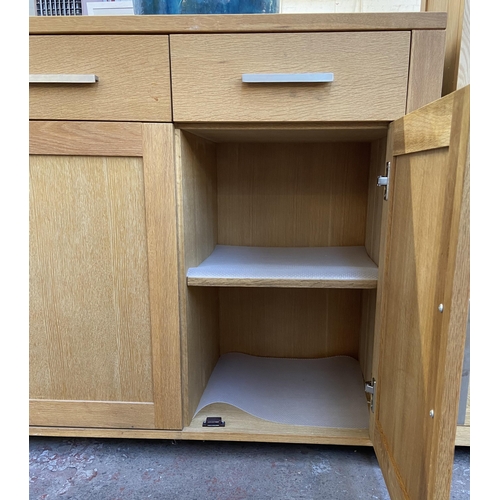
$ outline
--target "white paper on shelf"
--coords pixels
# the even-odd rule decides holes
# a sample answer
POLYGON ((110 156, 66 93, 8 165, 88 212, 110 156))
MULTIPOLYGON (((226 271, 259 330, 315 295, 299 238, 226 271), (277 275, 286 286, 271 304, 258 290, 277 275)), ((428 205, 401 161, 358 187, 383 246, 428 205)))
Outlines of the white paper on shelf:
POLYGON ((268 279, 357 280, 377 280, 378 269, 374 262, 369 258, 364 247, 360 246, 340 247, 258 247, 217 245, 212 254, 197 267, 188 269, 187 278, 268 279))
POLYGON ((369 421, 369 412, 364 391, 364 383, 359 363, 353 357, 341 356, 313 359, 267 358, 237 353, 227 353, 220 358, 211 376, 195 413, 213 403, 225 403, 236 407, 258 418, 283 424, 325 427, 358 428, 368 429, 369 421))

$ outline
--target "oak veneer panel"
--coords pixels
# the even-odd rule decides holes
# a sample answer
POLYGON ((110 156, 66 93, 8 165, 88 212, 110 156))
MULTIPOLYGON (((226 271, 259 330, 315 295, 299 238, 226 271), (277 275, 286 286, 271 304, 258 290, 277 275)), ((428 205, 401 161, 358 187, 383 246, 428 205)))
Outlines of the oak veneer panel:
POLYGON ((320 429, 306 427, 308 428, 304 433, 302 429, 292 429, 290 433, 285 430, 281 432, 274 428, 248 431, 249 421, 244 418, 240 420, 240 416, 229 409, 223 415, 229 415, 239 428, 232 432, 214 432, 214 428, 209 429, 186 427, 181 431, 175 431, 151 429, 122 429, 58 427, 29 426, 29 436, 85 437, 104 438, 149 439, 184 439, 204 441, 264 442, 279 443, 326 444, 343 445, 371 446, 367 431, 363 429, 335 429, 334 433, 320 429), (247 432, 243 432, 243 427, 247 427, 247 432))
POLYGON ((154 403, 107 402, 85 401, 30 400, 30 423, 33 422, 37 425, 45 425, 53 427, 62 426, 101 427, 122 428, 155 429, 154 403))
POLYGON ((377 186, 378 176, 382 176, 386 175, 386 153, 387 135, 384 138, 371 142, 370 165, 369 173, 368 192, 367 210, 365 240, 365 248, 370 258, 378 265, 380 252, 380 240, 382 220, 382 215, 384 199, 384 188, 377 186))
POLYGON ((446 30, 414 30, 412 33, 407 105, 406 112, 409 113, 429 103, 439 99, 442 94, 443 68, 445 53, 445 46, 446 30))
POLYGON ((373 359, 376 306, 377 290, 363 290, 362 295, 362 304, 361 321, 359 343, 359 350, 358 357, 365 382, 373 379, 373 359))
POLYGON ((29 121, 29 153, 37 155, 69 155, 137 157, 143 155, 142 132, 142 124, 135 123, 92 122, 40 121, 29 121))
POLYGON ((367 429, 330 428, 307 426, 299 426, 280 424, 264 420, 249 414, 233 406, 222 403, 214 403, 202 409, 193 419, 190 425, 184 429, 183 433, 207 435, 211 433, 213 439, 240 441, 252 440, 257 436, 266 437, 258 440, 264 442, 270 439, 278 439, 282 442, 309 442, 345 445, 367 446, 371 445, 367 429), (223 428, 212 428, 209 432, 201 426, 207 416, 222 415, 227 425, 223 428))
POLYGON ((351 290, 244 288, 220 288, 219 292, 220 336, 220 353, 237 352, 258 356, 309 358, 343 355, 351 356, 357 359, 361 318, 362 290, 351 290))
POLYGON ((376 265, 370 260, 363 246, 349 247, 310 247, 304 248, 284 247, 250 247, 217 245, 213 253, 197 267, 187 269, 187 285, 192 286, 220 286, 258 287, 313 288, 376 288, 378 271, 376 265))
POLYGON ((446 13, 442 12, 422 13, 407 12, 403 13, 351 13, 329 14, 279 14, 253 15, 249 14, 235 15, 206 15, 130 16, 105 16, 89 17, 85 16, 49 17, 29 17, 29 34, 121 34, 136 34, 147 33, 151 34, 188 33, 202 33, 217 32, 221 33, 244 32, 255 32, 354 31, 375 31, 423 29, 446 29, 446 13))
POLYGON ((186 123, 176 124, 179 128, 216 143, 233 142, 243 143, 248 142, 272 142, 276 143, 291 142, 341 142, 346 141, 365 142, 379 139, 387 135, 387 124, 374 122, 324 123, 307 123, 302 123, 214 123, 186 123))
POLYGON ((254 143, 239 144, 229 143, 217 145, 218 219, 218 243, 222 245, 267 246, 355 246, 364 244, 365 236, 370 148, 369 143, 268 144, 254 143))
POLYGON ((430 418, 429 411, 435 407, 437 374, 433 368, 437 365, 441 316, 437 309, 444 279, 442 256, 448 242, 442 240, 441 231, 436 225, 441 225, 441 218, 434 215, 444 213, 446 182, 449 170, 445 166, 449 155, 446 147, 421 153, 417 156, 399 156, 393 173, 394 191, 393 211, 398 211, 391 231, 394 236, 390 242, 390 277, 384 286, 401 298, 397 307, 390 308, 385 325, 383 349, 384 357, 378 371, 378 385, 383 386, 378 399, 378 419, 382 427, 385 438, 401 473, 404 491, 412 498, 429 498, 430 478, 426 476, 429 466, 434 420, 430 418), (404 188, 404 195, 397 196, 396 191, 404 188), (426 180, 432 175, 432 187, 426 180), (426 204, 420 203, 425 196, 426 204))
POLYGON ((456 90, 459 71, 459 66, 461 47, 461 40, 463 31, 464 11, 465 0, 423 0, 424 10, 430 12, 447 12, 446 36, 445 57, 443 67, 443 80, 442 95, 446 95, 456 90))
POLYGON ((216 289, 188 289, 186 282, 186 272, 189 267, 197 266, 211 254, 217 242, 217 183, 216 150, 214 144, 191 134, 175 130, 175 141, 178 227, 180 236, 179 245, 179 292, 180 298, 182 339, 181 343, 182 361, 183 419, 185 424, 190 422, 213 369, 219 356, 218 317, 218 295, 216 289))
MULTIPOLYGON (((421 151, 397 157, 392 174, 393 195, 389 197, 390 213, 385 268, 382 278, 382 339, 378 361, 376 418, 373 442, 391 495, 397 498, 440 499, 449 497, 452 469, 469 292, 468 245, 468 194, 469 91, 467 87, 446 97, 442 101, 452 100, 450 146, 432 149, 423 145, 421 151), (440 303, 445 305, 442 313, 437 309, 440 303)), ((433 104, 439 108, 442 102, 433 104)))
POLYGON ((180 313, 178 293, 178 273, 177 218, 174 153, 174 133, 173 124, 143 124, 145 219, 147 236, 150 308, 151 322, 153 388, 155 405, 155 424, 157 428, 182 429, 182 410, 180 340, 180 313))
POLYGON ((100 78, 97 84, 29 84, 30 102, 30 119, 57 120, 159 121, 172 121, 171 106, 169 52, 168 36, 118 36, 114 35, 96 36, 30 36, 30 74, 95 74, 100 78))
POLYGON ((448 95, 413 112, 394 122, 393 131, 394 135, 393 142, 393 153, 395 156, 431 149, 446 147, 450 144, 451 124, 451 118, 454 101, 454 95, 448 95))
POLYGON ((126 158, 75 156, 30 156, 30 396, 34 399, 153 402, 148 274, 142 158, 126 158))
POLYGON ((410 33, 406 31, 395 32, 343 33, 294 33, 211 35, 171 35, 173 113, 175 122, 280 121, 387 121, 396 119, 405 114, 410 42, 410 33), (242 73, 307 73, 311 72, 334 72, 334 82, 322 84, 242 84, 242 73))

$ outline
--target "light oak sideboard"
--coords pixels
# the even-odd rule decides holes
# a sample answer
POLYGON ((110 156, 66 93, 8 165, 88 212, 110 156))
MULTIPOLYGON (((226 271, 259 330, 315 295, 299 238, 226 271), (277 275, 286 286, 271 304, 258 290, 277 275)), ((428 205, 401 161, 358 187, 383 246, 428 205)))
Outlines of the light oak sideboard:
MULTIPOLYGON (((191 16, 62 17, 30 19, 30 435, 290 442, 373 446, 392 498, 435 499, 449 498, 466 327, 469 286, 468 199, 469 86, 441 98, 446 13, 350 14, 191 16), (356 375, 337 374, 306 385, 311 371, 306 368, 292 397, 276 392, 275 399, 295 416, 293 421, 260 417, 245 406, 245 385, 238 378, 244 363, 312 363, 343 358, 353 364, 356 375), (305 402, 321 385, 320 402, 335 406, 343 425, 326 425, 305 402), (223 381, 244 403, 238 404, 208 396, 229 359, 237 360, 223 381), (344 391, 337 401, 333 387, 344 391), (363 400, 359 411, 350 402, 363 400)), ((268 411, 274 397, 256 401, 268 411)))

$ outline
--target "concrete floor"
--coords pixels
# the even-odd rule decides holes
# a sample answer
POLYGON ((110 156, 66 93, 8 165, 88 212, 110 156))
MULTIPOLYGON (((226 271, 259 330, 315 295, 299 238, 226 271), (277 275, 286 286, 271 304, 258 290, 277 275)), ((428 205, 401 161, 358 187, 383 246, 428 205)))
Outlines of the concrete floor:
MULTIPOLYGON (((30 475, 30 500, 68 499, 83 500, 141 500, 145 499, 214 500, 269 500, 302 499, 310 500, 329 499, 341 500, 368 499, 390 500, 384 481, 372 448, 364 447, 207 442, 104 439, 31 438, 29 447, 30 475)), ((470 499, 470 461, 469 448, 456 448, 451 500, 470 499)))

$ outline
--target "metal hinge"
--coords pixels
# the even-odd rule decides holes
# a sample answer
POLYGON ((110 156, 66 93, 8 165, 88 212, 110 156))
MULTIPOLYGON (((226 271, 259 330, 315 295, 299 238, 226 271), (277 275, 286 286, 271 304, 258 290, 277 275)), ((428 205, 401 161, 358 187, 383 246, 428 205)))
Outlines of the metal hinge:
POLYGON ((376 390, 376 382, 374 378, 373 377, 371 382, 365 382, 365 392, 370 395, 370 408, 373 413, 374 411, 375 404, 376 390))
POLYGON ((377 181, 377 186, 384 186, 384 200, 388 201, 389 188, 390 174, 390 170, 391 164, 388 160, 388 162, 386 162, 386 167, 385 176, 378 176, 377 181))

